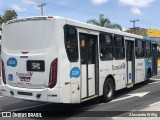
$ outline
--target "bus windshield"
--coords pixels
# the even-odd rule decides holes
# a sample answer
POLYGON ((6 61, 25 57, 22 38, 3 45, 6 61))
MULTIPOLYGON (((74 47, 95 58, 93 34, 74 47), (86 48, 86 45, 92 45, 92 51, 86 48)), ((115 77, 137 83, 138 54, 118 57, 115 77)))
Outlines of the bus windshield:
POLYGON ((8 24, 4 27, 3 34, 3 47, 8 50, 23 50, 21 51, 28 50, 40 50, 49 48, 52 44, 53 36, 53 23, 49 20, 32 20, 28 21, 25 21, 17 22, 9 24, 8 24))

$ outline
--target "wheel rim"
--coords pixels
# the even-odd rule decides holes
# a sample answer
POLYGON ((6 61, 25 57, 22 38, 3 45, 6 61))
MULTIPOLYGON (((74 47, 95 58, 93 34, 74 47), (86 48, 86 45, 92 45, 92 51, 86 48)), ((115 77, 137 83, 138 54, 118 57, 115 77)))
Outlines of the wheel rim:
POLYGON ((108 98, 112 96, 113 91, 112 84, 110 83, 108 83, 106 89, 106 94, 108 98))

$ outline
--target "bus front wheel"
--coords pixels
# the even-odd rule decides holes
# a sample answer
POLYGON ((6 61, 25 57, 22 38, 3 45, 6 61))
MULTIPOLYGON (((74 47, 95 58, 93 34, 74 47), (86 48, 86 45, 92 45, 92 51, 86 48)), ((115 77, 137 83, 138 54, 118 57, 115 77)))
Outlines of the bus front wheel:
POLYGON ((102 97, 103 102, 107 102, 111 101, 114 95, 114 83, 112 79, 111 78, 107 78, 104 84, 103 93, 103 97, 102 95, 103 99, 102 97))

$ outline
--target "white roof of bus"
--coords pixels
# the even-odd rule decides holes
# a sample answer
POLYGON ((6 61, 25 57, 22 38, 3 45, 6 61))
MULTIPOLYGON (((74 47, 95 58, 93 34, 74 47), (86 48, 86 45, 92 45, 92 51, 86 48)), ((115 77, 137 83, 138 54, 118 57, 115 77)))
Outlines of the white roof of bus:
MULTIPOLYGON (((53 17, 54 18, 57 19, 61 19, 66 20, 67 24, 79 27, 93 30, 98 31, 107 32, 115 34, 122 35, 127 37, 131 37, 136 38, 143 39, 143 36, 133 34, 125 32, 118 30, 111 29, 107 28, 94 25, 87 23, 81 22, 74 20, 62 17, 57 16, 53 16, 53 17)), ((34 17, 29 17, 18 19, 11 20, 3 24, 8 24, 14 22, 19 22, 17 21, 22 20, 37 19, 44 19, 42 18, 47 19, 47 18, 50 19, 51 17, 52 19, 52 16, 32 16, 34 17)))
POLYGON ((96 25, 88 24, 90 23, 85 23, 73 20, 69 19, 66 18, 67 22, 67 24, 80 27, 85 28, 92 29, 98 31, 107 32, 120 35, 123 35, 127 37, 133 37, 143 39, 143 36, 133 34, 125 32, 118 30, 108 28, 102 27, 96 25))

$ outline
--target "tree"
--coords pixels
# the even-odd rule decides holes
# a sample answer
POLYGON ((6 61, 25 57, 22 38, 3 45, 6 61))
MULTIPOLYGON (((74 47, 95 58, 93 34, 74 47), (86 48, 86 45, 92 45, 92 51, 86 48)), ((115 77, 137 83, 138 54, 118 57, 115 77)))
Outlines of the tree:
POLYGON ((3 13, 5 14, 1 16, 0 14, 0 24, 3 24, 1 23, 5 22, 9 20, 16 19, 17 18, 17 14, 15 10, 7 10, 3 13))
POLYGON ((107 18, 104 17, 104 14, 100 14, 99 17, 99 21, 95 19, 88 20, 87 23, 88 23, 96 25, 103 27, 114 29, 117 29, 122 30, 122 27, 118 24, 111 23, 111 21, 107 18))

